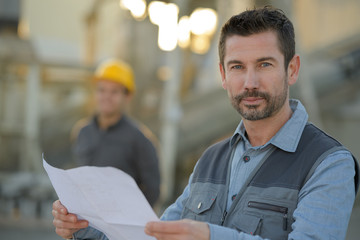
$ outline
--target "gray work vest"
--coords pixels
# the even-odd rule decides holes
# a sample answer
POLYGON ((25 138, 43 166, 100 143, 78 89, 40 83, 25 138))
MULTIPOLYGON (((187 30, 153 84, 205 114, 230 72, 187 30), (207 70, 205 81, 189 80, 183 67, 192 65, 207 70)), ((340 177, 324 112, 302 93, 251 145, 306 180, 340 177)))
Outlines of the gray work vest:
MULTIPOLYGON (((225 226, 246 233, 274 240, 281 239, 287 239, 288 235, 292 230, 290 225, 294 222, 293 213, 297 206, 299 192, 305 183, 312 175, 318 165, 330 154, 341 149, 345 149, 340 143, 311 124, 306 124, 297 148, 294 153, 284 151, 277 148, 273 151, 268 153, 250 176, 244 186, 236 196, 228 212, 226 210, 227 195, 229 180, 229 167, 233 150, 230 146, 230 138, 216 144, 208 149, 200 159, 194 172, 191 184, 189 197, 183 201, 184 206, 181 218, 187 218, 225 226)), ((356 159, 354 157, 356 172, 354 180, 356 193, 359 183, 358 175, 359 169, 356 159)))

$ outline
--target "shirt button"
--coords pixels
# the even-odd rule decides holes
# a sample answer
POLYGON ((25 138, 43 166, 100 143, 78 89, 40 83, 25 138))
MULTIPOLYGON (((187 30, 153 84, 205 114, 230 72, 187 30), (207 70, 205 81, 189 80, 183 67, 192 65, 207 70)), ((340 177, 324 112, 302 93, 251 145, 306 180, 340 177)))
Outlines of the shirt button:
POLYGON ((201 201, 198 205, 198 209, 200 209, 202 205, 201 201))
POLYGON ((244 156, 243 158, 244 162, 246 162, 250 161, 250 156, 244 156))
POLYGON ((235 194, 231 197, 232 201, 234 201, 237 195, 238 194, 235 194))

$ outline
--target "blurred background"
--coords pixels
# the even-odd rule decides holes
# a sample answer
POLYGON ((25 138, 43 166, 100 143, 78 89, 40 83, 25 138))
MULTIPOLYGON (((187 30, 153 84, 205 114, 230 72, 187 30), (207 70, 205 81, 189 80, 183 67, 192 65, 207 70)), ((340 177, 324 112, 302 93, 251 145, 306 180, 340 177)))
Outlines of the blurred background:
MULTIPOLYGON (((157 209, 158 214, 181 193, 196 161, 207 146, 232 134, 241 118, 229 103, 226 92, 222 89, 218 65, 217 47, 219 31, 223 23, 231 16, 254 6, 272 5, 282 9, 295 25, 297 46, 302 62, 300 77, 297 83, 291 90, 291 96, 300 99, 306 107, 310 116, 310 120, 343 143, 360 160, 359 138, 360 134, 360 25, 358 14, 360 10, 360 1, 356 0, 240 0, 181 0, 175 1, 125 0, 46 0, 0 0, 0 239, 61 239, 55 235, 52 225, 51 204, 57 197, 42 167, 41 153, 45 152, 49 163, 60 168, 70 168, 74 166, 71 150, 75 122, 93 113, 91 77, 96 65, 102 60, 109 57, 118 57, 131 64, 136 76, 137 91, 129 111, 130 116, 146 127, 158 149, 162 174, 162 194, 157 209)), ((357 199, 347 234, 347 240, 359 239, 360 207, 357 199)))

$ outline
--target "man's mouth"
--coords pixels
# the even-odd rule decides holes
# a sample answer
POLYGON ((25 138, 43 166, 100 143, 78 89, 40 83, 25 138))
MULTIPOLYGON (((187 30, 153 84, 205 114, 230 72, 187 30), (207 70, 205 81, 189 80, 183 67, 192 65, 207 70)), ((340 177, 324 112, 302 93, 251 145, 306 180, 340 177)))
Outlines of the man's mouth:
POLYGON ((248 105, 257 105, 261 104, 264 100, 264 98, 260 97, 246 97, 241 100, 243 104, 248 105))

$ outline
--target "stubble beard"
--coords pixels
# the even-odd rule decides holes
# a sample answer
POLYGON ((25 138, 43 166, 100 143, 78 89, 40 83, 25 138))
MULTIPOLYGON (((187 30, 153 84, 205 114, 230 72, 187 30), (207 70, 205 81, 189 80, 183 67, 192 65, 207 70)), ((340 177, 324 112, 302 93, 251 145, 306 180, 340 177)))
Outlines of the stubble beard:
POLYGON ((273 96, 265 92, 261 92, 256 90, 251 91, 247 91, 241 94, 235 96, 231 98, 231 102, 233 106, 245 120, 254 121, 260 120, 271 117, 281 109, 285 103, 288 95, 288 89, 287 82, 285 79, 283 89, 279 95, 273 96), (261 105, 246 105, 242 106, 241 103, 242 100, 248 97, 258 97, 264 99, 266 103, 264 109, 259 109, 261 105))

